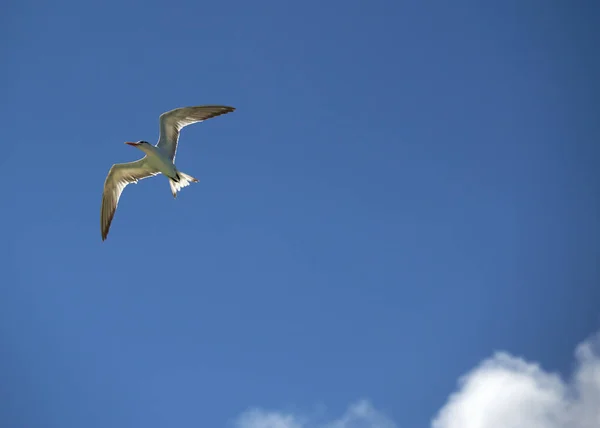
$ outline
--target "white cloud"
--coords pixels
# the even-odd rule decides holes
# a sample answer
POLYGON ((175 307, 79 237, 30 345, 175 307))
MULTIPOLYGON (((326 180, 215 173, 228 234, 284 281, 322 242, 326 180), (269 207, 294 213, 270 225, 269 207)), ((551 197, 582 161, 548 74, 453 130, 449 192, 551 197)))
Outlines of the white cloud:
POLYGON ((576 353, 576 370, 569 380, 562 380, 558 375, 546 372, 538 365, 504 353, 499 353, 482 363, 459 381, 460 386, 458 391, 454 393, 432 422, 431 428, 600 428, 600 353, 598 349, 600 342, 600 335, 578 346, 576 353))
POLYGON ((340 418, 326 422, 318 422, 302 416, 287 413, 272 411, 266 411, 258 408, 249 410, 241 415, 235 422, 235 428, 396 428, 395 424, 382 413, 378 411, 367 401, 359 401, 349 407, 346 411, 340 418))
MULTIPOLYGON (((578 346, 575 353, 576 363, 574 374, 567 381, 556 374, 547 372, 537 364, 502 352, 486 360, 459 380, 458 390, 450 396, 448 400, 431 422, 431 428, 600 428, 600 334, 578 346)), ((243 413, 235 422, 235 428, 404 428, 401 423, 396 424, 367 401, 361 401, 350 406, 342 416, 332 421, 320 422, 296 414, 265 410, 256 408, 243 413)))
POLYGON ((253 409, 241 415, 236 422, 236 428, 303 428, 304 424, 298 417, 291 414, 287 414, 276 412, 270 412, 259 409, 253 409))

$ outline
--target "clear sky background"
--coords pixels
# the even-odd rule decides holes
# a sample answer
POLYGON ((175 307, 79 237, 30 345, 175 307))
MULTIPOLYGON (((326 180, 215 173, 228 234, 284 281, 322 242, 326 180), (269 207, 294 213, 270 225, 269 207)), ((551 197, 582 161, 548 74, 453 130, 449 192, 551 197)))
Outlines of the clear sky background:
POLYGON ((2 66, 0 187, 3 194, 0 287, 0 426, 9 428, 186 427, 273 426, 237 419, 255 409, 334 422, 364 405, 396 427, 426 427, 459 388, 458 379, 499 350, 536 363, 568 380, 574 370, 574 348, 600 328, 600 112, 598 2, 500 1, 308 1, 50 2, 13 0, 3 4, 0 19, 2 66), (219 103, 238 108, 234 113, 183 129, 177 160, 178 169, 200 179, 174 199, 163 175, 126 187, 106 242, 100 240, 100 204, 104 180, 111 164, 139 159, 142 153, 122 142, 158 139, 158 115, 175 107, 219 103))

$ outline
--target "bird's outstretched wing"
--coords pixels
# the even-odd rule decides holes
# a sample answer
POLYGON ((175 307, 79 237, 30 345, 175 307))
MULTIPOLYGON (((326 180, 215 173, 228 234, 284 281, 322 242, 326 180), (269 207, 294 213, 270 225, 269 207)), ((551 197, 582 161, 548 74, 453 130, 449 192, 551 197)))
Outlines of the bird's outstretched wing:
POLYGON ((188 125, 206 120, 221 115, 233 112, 235 108, 226 106, 216 105, 208 105, 204 106, 186 107, 179 108, 163 113, 160 117, 160 135, 157 147, 169 156, 174 162, 178 144, 179 134, 182 128, 188 125))
POLYGON ((130 183, 135 183, 139 180, 156 175, 160 173, 147 164, 147 158, 145 157, 137 161, 128 163, 114 164, 111 168, 105 180, 101 209, 101 233, 103 242, 106 239, 123 189, 130 183))

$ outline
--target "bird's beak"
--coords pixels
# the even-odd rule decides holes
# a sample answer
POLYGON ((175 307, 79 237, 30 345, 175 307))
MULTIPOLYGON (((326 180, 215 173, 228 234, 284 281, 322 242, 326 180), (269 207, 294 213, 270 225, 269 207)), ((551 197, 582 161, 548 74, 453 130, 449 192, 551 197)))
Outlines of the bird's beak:
POLYGON ((136 146, 140 144, 137 142, 125 142, 125 144, 130 145, 135 147, 136 146))

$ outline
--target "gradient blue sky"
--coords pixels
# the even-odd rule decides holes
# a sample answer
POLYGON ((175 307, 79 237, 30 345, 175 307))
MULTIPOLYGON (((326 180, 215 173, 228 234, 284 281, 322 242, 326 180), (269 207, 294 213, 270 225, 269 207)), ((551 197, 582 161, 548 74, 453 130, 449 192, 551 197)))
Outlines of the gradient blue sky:
POLYGON ((356 399, 368 398, 402 427, 424 427, 454 389, 459 376, 499 348, 538 361, 550 370, 569 373, 574 346, 600 327, 600 191, 598 2, 478 1, 312 1, 48 2, 12 1, 4 5, 1 17, 2 147, 0 187, 4 196, 0 312, 0 426, 11 427, 225 427, 249 406, 312 410, 316 405, 335 415, 356 399), (184 129, 177 160, 178 169, 201 179, 173 200, 165 177, 147 179, 125 190, 107 242, 101 243, 99 221, 102 186, 111 164, 136 160, 142 155, 123 141, 158 139, 158 115, 174 107, 201 104, 235 105, 237 112, 184 129))

